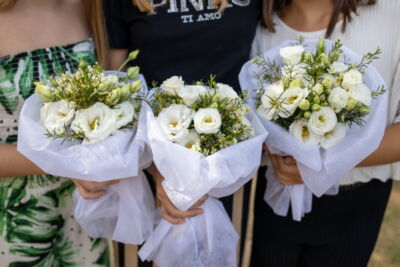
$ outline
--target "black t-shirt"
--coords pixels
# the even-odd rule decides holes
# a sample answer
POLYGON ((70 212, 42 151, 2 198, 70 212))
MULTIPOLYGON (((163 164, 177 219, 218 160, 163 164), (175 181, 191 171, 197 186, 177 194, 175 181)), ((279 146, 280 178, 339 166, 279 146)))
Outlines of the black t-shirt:
POLYGON ((111 48, 133 50, 140 49, 140 55, 135 64, 139 65, 148 83, 152 81, 160 82, 174 75, 182 76, 187 83, 200 80, 208 80, 210 74, 216 74, 217 81, 227 83, 239 91, 238 74, 243 64, 248 60, 251 45, 260 16, 260 0, 230 0, 229 5, 221 16, 211 5, 212 0, 154 0, 155 12, 151 13, 142 13, 132 4, 132 0, 105 0, 105 12, 110 44, 111 48))

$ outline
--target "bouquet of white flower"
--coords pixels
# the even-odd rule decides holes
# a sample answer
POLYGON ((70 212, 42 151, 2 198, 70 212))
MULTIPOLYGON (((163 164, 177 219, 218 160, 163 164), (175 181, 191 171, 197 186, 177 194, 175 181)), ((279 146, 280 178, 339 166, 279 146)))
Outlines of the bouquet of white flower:
POLYGON ((293 219, 299 220, 311 209, 312 193, 319 197, 327 193, 336 193, 340 179, 363 159, 378 147, 386 125, 387 96, 376 97, 385 92, 383 79, 370 64, 379 55, 380 50, 367 54, 362 58, 343 46, 340 40, 333 42, 321 38, 319 41, 311 40, 288 41, 266 52, 245 65, 239 75, 242 88, 251 90, 255 100, 253 104, 264 125, 270 134, 265 142, 272 153, 292 156, 297 160, 299 169, 305 185, 285 187, 277 181, 271 167, 267 172, 268 185, 265 198, 277 214, 285 216, 291 202, 293 219))
POLYGON ((147 129, 148 143, 152 150, 154 163, 165 178, 163 186, 169 198, 178 209, 187 210, 197 201, 207 194, 210 196, 202 206, 204 213, 198 217, 187 219, 185 224, 173 226, 163 219, 143 246, 139 253, 143 260, 154 260, 160 267, 175 266, 236 266, 236 248, 238 237, 221 203, 213 197, 222 197, 232 194, 254 176, 260 163, 262 144, 266 137, 266 133, 256 116, 244 105, 244 100, 228 85, 214 82, 213 76, 207 86, 201 83, 186 86, 180 77, 175 76, 162 83, 160 88, 155 88, 152 103, 153 111, 147 106, 147 129))
MULTIPOLYGON (((146 90, 144 78, 139 77, 139 67, 129 67, 127 73, 115 72, 105 72, 99 64, 91 66, 81 60, 76 74, 62 73, 45 83, 36 83, 36 94, 27 99, 20 114, 19 129, 18 151, 47 173, 57 176, 99 182, 120 179, 124 179, 118 184, 112 186, 106 195, 96 200, 85 200, 75 191, 75 217, 87 233, 94 237, 107 237, 118 241, 137 244, 142 243, 148 236, 152 230, 154 214, 154 201, 142 169, 151 164, 151 153, 146 149, 145 122, 144 113, 141 113, 141 101, 135 96, 146 90), (131 226, 133 221, 137 226, 127 227, 131 226)), ((121 67, 137 57, 138 51, 134 51, 121 67)))

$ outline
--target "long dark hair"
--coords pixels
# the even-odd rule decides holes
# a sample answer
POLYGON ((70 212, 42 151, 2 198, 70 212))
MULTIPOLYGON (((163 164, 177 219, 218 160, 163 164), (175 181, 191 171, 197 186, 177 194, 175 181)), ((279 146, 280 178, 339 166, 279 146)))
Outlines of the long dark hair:
MULTIPOLYGON (((344 16, 343 17, 342 31, 344 32, 348 23, 352 21, 352 13, 357 14, 357 7, 361 5, 371 5, 375 4, 378 0, 332 0, 334 4, 334 8, 331 17, 326 33, 326 37, 330 37, 339 19, 340 15, 344 16)), ((287 5, 290 4, 291 0, 263 0, 263 17, 262 22, 263 26, 267 28, 271 32, 275 32, 275 26, 272 18, 274 13, 278 15, 282 14, 287 5)))

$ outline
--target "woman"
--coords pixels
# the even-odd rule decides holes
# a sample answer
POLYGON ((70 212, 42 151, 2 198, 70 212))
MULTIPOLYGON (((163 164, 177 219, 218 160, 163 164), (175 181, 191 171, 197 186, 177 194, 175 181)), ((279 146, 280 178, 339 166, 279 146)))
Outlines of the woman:
POLYGON ((92 35, 97 45, 97 54, 101 61, 105 61, 106 46, 100 1, 56 0, 0 0, 0 156, 0 266, 109 266, 109 255, 106 241, 100 239, 94 240, 85 235, 73 218, 72 201, 71 194, 74 188, 72 181, 43 174, 42 170, 18 153, 16 149, 18 118, 24 100, 34 92, 34 81, 43 80, 59 71, 68 70, 74 71, 78 61, 84 59, 91 63, 95 63, 96 57, 92 35))
MULTIPOLYGON (((117 67, 124 59, 129 51, 138 49, 142 52, 136 62, 141 67, 141 71, 149 83, 153 81, 161 82, 173 75, 181 75, 185 81, 207 80, 210 74, 215 74, 218 81, 229 84, 239 90, 238 74, 242 65, 248 60, 251 44, 260 15, 259 0, 232 0, 231 4, 223 0, 219 2, 209 0, 205 1, 185 0, 181 1, 173 0, 150 1, 146 0, 120 0, 116 1, 106 0, 105 9, 111 52, 110 58, 112 67, 117 67)), ((184 223, 184 218, 201 214, 201 209, 194 209, 184 212, 177 210, 169 200, 161 186, 162 176, 156 175, 158 196, 163 208, 163 218, 172 223, 184 223)), ((247 220, 241 220, 241 213, 245 215, 249 202, 249 186, 233 198, 228 198, 224 200, 225 207, 236 223, 237 228, 245 230, 247 226, 247 220), (234 202, 244 209, 232 207, 234 202)))
MULTIPOLYGON (((292 221, 290 213, 287 217, 277 217, 262 199, 265 188, 265 180, 260 179, 263 184, 259 189, 256 206, 255 244, 251 266, 366 266, 374 247, 392 186, 391 178, 400 178, 399 173, 394 172, 393 166, 388 165, 366 168, 356 168, 342 179, 339 194, 335 196, 324 196, 318 199, 314 197, 312 212, 306 215, 301 222, 292 221)), ((391 104, 389 118, 389 124, 395 123, 400 91, 400 31, 395 25, 398 19, 397 14, 400 9, 400 2, 395 0, 375 1, 347 0, 293 0, 289 1, 279 0, 265 0, 263 26, 258 29, 253 48, 256 55, 289 39, 296 39, 300 36, 307 38, 316 38, 323 36, 332 39, 341 39, 346 46, 361 55, 374 50, 379 46, 383 52, 378 60, 373 63, 383 77, 391 91, 391 104)), ((276 175, 282 184, 289 185, 302 184, 294 159, 271 155, 276 175)))

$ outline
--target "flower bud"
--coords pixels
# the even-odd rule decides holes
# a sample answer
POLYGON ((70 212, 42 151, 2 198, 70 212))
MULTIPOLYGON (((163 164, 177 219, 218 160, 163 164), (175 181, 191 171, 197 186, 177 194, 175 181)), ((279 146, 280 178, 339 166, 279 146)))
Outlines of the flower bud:
POLYGON ((290 84, 290 79, 287 77, 286 76, 283 80, 284 89, 285 88, 289 88, 290 84))
POLYGON ((332 88, 334 80, 333 82, 333 79, 330 77, 325 77, 322 82, 322 85, 326 88, 328 89, 332 88))
POLYGON ((130 89, 131 87, 130 83, 123 86, 124 87, 119 88, 120 90, 120 101, 122 102, 127 100, 131 95, 132 94, 130 89))
POLYGON ((133 67, 128 68, 127 73, 128 80, 129 79, 136 79, 138 77, 140 70, 141 69, 137 66, 133 67))
POLYGON ((301 85, 301 81, 298 79, 293 80, 290 84, 289 87, 289 88, 294 87, 300 87, 301 85))
POLYGON ((312 88, 312 89, 314 93, 318 95, 322 94, 324 89, 322 84, 318 83, 312 88))
POLYGON ((52 93, 51 88, 41 83, 37 82, 35 82, 35 93, 45 102, 52 102, 54 97, 52 93))
POLYGON ((320 56, 321 63, 325 65, 325 66, 329 66, 330 64, 329 57, 324 53, 323 52, 320 56))
POLYGON ((134 50, 136 51, 132 51, 129 55, 128 60, 131 61, 135 60, 137 57, 139 53, 139 50, 134 50))
POLYGON ((313 104, 312 106, 312 110, 315 111, 319 111, 321 108, 322 107, 318 104, 313 104))
POLYGON ((260 65, 261 63, 259 58, 257 57, 253 59, 252 62, 257 65, 260 65))
POLYGON ((130 83, 130 89, 131 93, 135 93, 141 89, 141 80, 135 80, 137 81, 132 81, 134 82, 130 83))
POLYGON ((340 54, 341 53, 336 52, 332 54, 331 57, 333 62, 338 61, 340 54))
POLYGON ((79 62, 79 67, 80 69, 84 69, 88 68, 88 63, 86 61, 82 60, 79 62))
POLYGON ((319 54, 325 52, 326 48, 324 37, 320 37, 319 41, 317 45, 317 54, 319 54))
POLYGON ((217 102, 213 102, 209 107, 209 108, 213 108, 217 109, 218 107, 218 103, 217 102))
POLYGON ((320 100, 319 96, 314 96, 313 101, 314 104, 320 104, 320 100))
POLYGON ((99 91, 101 92, 105 92, 110 89, 110 88, 113 84, 112 82, 108 81, 101 83, 99 87, 99 91))
POLYGON ((309 110, 310 106, 310 102, 306 99, 305 99, 301 100, 301 101, 299 105, 299 108, 304 111, 309 110))
POLYGON ((358 101, 353 98, 349 98, 349 99, 346 106, 346 110, 350 110, 349 111, 354 109, 358 103, 358 101))
POLYGON ((114 106, 118 103, 120 99, 121 89, 119 88, 112 90, 111 93, 106 97, 105 101, 108 106, 114 106))
POLYGON ((312 56, 312 54, 310 53, 304 53, 303 58, 304 62, 309 63, 310 63, 312 56))
POLYGON ((311 117, 312 113, 308 111, 304 113, 304 118, 308 118, 307 119, 311 117))
POLYGON ((366 106, 362 106, 357 109, 363 114, 367 114, 371 113, 371 109, 366 106))

